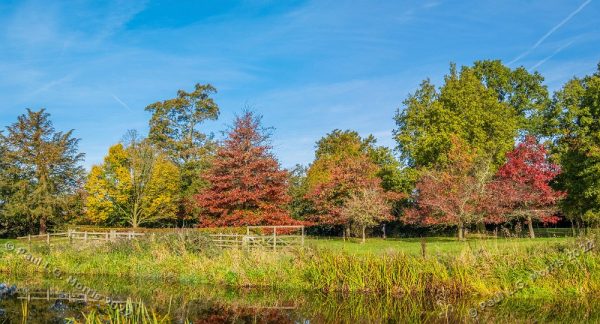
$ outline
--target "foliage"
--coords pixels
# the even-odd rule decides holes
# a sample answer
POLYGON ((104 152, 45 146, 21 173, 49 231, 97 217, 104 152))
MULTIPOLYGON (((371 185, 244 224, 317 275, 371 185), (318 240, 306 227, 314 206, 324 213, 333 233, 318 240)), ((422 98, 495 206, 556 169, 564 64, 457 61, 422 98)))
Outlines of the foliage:
POLYGON ((288 225, 296 222, 290 218, 285 206, 289 201, 287 184, 288 176, 287 171, 281 170, 278 162, 271 152, 271 148, 268 143, 269 136, 261 126, 261 118, 250 111, 246 111, 242 116, 237 117, 233 126, 223 144, 218 148, 212 165, 203 176, 204 180, 210 183, 209 187, 196 196, 196 200, 202 211, 200 215, 202 224, 208 226, 272 225, 288 225))
POLYGON ((512 69, 502 64, 500 60, 483 60, 474 62, 472 67, 475 74, 488 89, 492 89, 497 95, 499 101, 508 105, 515 112, 518 117, 518 129, 521 134, 539 135, 547 132, 547 128, 544 124, 544 112, 548 107, 550 103, 547 87, 543 85, 544 77, 537 72, 530 73, 523 66, 512 69))
POLYGON ((312 201, 307 198, 309 187, 308 188, 307 168, 301 165, 296 165, 289 173, 289 177, 288 181, 289 185, 288 189, 288 193, 290 197, 289 208, 291 217, 299 220, 303 220, 314 211, 314 205, 312 201))
POLYGON ((147 106, 145 110, 153 113, 149 123, 150 128, 148 138, 150 142, 165 152, 172 162, 179 166, 181 200, 182 204, 180 207, 185 219, 191 219, 196 211, 191 197, 207 185, 198 174, 208 168, 210 159, 215 149, 215 144, 211 137, 201 132, 198 128, 204 121, 217 119, 219 114, 219 108, 211 96, 216 93, 216 89, 210 84, 202 85, 196 84, 193 92, 179 90, 176 98, 160 101, 147 106))
POLYGON ((330 171, 328 167, 343 159, 363 156, 367 156, 374 164, 378 166, 377 176, 381 179, 382 188, 387 191, 406 192, 408 189, 399 161, 395 158, 390 149, 382 146, 376 146, 376 140, 371 134, 363 139, 356 131, 348 130, 343 131, 336 129, 319 140, 316 145, 315 160, 307 172, 308 183, 309 187, 313 187, 326 180, 330 171))
POLYGON ((452 138, 453 144, 448 156, 450 160, 444 167, 424 172, 417 184, 414 198, 416 205, 415 209, 408 210, 404 218, 405 223, 415 223, 426 225, 457 226, 459 239, 463 239, 463 231, 465 226, 483 222, 484 218, 483 208, 487 196, 486 191, 487 184, 491 177, 491 174, 488 161, 479 159, 476 154, 471 152, 468 147, 457 138, 452 138))
POLYGON ((6 128, 6 134, 0 134, 0 163, 2 167, 0 176, 1 204, 0 217, 3 226, 8 226, 2 230, 15 234, 32 233, 35 226, 40 233, 45 233, 48 226, 68 221, 79 213, 77 200, 84 171, 80 164, 84 155, 78 152, 79 139, 72 138, 73 131, 59 132, 54 129, 49 115, 45 110, 33 111, 28 109, 26 113, 19 116, 17 122, 6 128))
POLYGON ((86 210, 87 220, 97 224, 120 225, 126 224, 135 228, 139 226, 155 223, 160 220, 176 220, 178 203, 179 177, 178 168, 145 140, 140 140, 133 133, 126 145, 120 144, 112 146, 102 165, 92 167, 85 187, 87 192, 86 203, 86 210))
POLYGON ((567 195, 562 203, 563 213, 570 219, 578 223, 585 222, 592 224, 598 224, 600 220, 600 68, 599 64, 597 73, 580 79, 575 78, 566 83, 562 89, 555 94, 551 108, 547 113, 549 125, 553 126, 552 134, 555 140, 553 150, 562 168, 562 172, 557 181, 560 189, 566 191, 567 195))
POLYGON ((312 204, 311 208, 306 213, 308 219, 321 226, 342 226, 348 228, 350 221, 340 213, 341 209, 352 194, 358 193, 361 189, 371 189, 386 192, 386 198, 400 199, 402 193, 408 193, 411 189, 411 182, 401 168, 400 164, 388 148, 377 146, 373 135, 362 139, 357 132, 348 130, 344 131, 336 129, 318 141, 315 156, 315 160, 310 166, 307 172, 305 187, 305 196, 312 204))
POLYGON ((373 163, 365 156, 358 156, 353 158, 349 157, 339 161, 325 160, 321 160, 314 163, 322 163, 329 172, 323 180, 308 191, 307 198, 314 202, 315 208, 314 213, 307 218, 316 224, 330 226, 343 226, 347 228, 350 224, 349 218, 345 215, 341 213, 342 208, 351 195, 364 188, 376 189, 380 187, 380 179, 376 177, 377 170, 377 166, 373 163))
POLYGON ((362 232, 362 242, 365 243, 365 232, 366 228, 373 227, 384 221, 392 219, 390 206, 388 202, 385 200, 383 191, 378 188, 364 188, 356 192, 353 192, 347 200, 342 208, 340 213, 343 218, 348 219, 351 224, 360 228, 362 232))
POLYGON ((310 166, 307 171, 307 181, 308 191, 312 190, 316 187, 328 181, 331 176, 331 168, 335 166, 337 162, 367 155, 375 140, 372 136, 362 139, 357 132, 348 130, 343 131, 336 129, 322 138, 316 143, 315 160, 310 166))
POLYGON ((418 90, 404 101, 404 109, 398 112, 395 118, 398 128, 393 132, 398 143, 398 148, 406 165, 418 169, 435 167, 447 163, 451 158, 449 154, 452 145, 451 138, 456 136, 472 149, 477 156, 492 157, 493 165, 502 165, 506 153, 512 148, 518 128, 518 114, 504 101, 500 101, 497 91, 482 84, 479 74, 473 68, 463 67, 459 74, 453 64, 449 73, 444 80, 444 84, 438 91, 429 80, 424 80, 418 90))
POLYGON ((381 186, 385 191, 390 192, 409 194, 414 187, 415 180, 414 175, 411 169, 402 167, 400 161, 398 161, 389 148, 383 146, 371 147, 368 153, 370 158, 378 167, 377 176, 381 181, 381 186))
POLYGON ((527 136, 523 142, 519 143, 515 149, 507 154, 507 162, 499 169, 495 180, 490 185, 490 198, 485 208, 497 208, 494 212, 500 216, 506 216, 519 219, 525 218, 529 225, 530 237, 534 237, 532 221, 539 220, 543 222, 554 223, 558 221, 555 205, 565 195, 561 192, 556 191, 550 186, 550 182, 561 172, 559 166, 548 161, 546 150, 533 136, 527 136))

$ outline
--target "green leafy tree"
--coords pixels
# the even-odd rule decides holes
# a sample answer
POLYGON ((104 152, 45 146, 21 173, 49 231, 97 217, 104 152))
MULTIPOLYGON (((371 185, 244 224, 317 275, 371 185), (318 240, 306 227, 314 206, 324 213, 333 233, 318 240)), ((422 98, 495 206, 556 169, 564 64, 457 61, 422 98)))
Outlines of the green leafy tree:
POLYGON ((523 67, 519 67, 512 69, 502 64, 500 60, 482 60, 474 63, 472 68, 475 74, 488 89, 492 89, 497 95, 498 101, 506 104, 515 112, 518 119, 518 126, 519 132, 523 135, 527 134, 536 136, 547 133, 547 129, 544 120, 544 112, 548 107, 550 103, 549 94, 547 88, 543 83, 544 79, 542 75, 537 72, 530 73, 523 67))
POLYGON ((381 186, 385 191, 389 191, 399 193, 409 194, 414 186, 416 179, 416 175, 412 169, 403 167, 399 160, 395 157, 390 149, 382 146, 370 148, 368 154, 372 162, 378 166, 377 177, 381 179, 381 186))
POLYGON ((517 112, 504 100, 499 100, 499 95, 493 87, 486 87, 474 69, 467 67, 462 67, 460 74, 452 64, 450 72, 444 79, 444 84, 438 91, 429 80, 423 81, 419 89, 404 101, 404 109, 398 112, 395 118, 398 128, 393 132, 405 164, 416 169, 432 167, 448 163, 449 159, 448 154, 451 148, 451 138, 455 136, 471 148, 480 156, 491 157, 496 167, 504 162, 505 154, 513 148, 514 140, 518 133, 519 119, 517 112))
POLYGON ((0 237, 7 236, 14 236, 26 232, 27 228, 28 228, 27 219, 23 217, 13 217, 12 213, 7 209, 9 200, 10 200, 14 193, 16 188, 12 185, 16 179, 11 171, 7 153, 8 148, 5 142, 1 140, 0 145, 0 237))
POLYGON ((87 192, 86 205, 86 216, 88 221, 96 224, 115 225, 128 225, 135 228, 144 225, 162 225, 166 222, 172 222, 177 219, 179 186, 179 172, 178 167, 147 141, 138 139, 136 133, 130 133, 124 144, 112 145, 102 165, 94 166, 90 172, 85 188, 87 192))
POLYGON ((215 144, 210 136, 200 131, 199 127, 204 121, 217 119, 219 114, 219 108, 211 96, 216 93, 216 89, 210 84, 202 85, 196 83, 194 91, 190 92, 179 90, 176 98, 160 101, 147 106, 145 110, 153 113, 149 123, 150 128, 148 137, 151 143, 162 149, 179 168, 181 179, 181 212, 186 220, 195 218, 196 212, 192 197, 208 184, 198 175, 204 170, 208 169, 210 158, 215 149, 215 144))
POLYGON ((291 199, 289 204, 290 216, 295 219, 303 220, 314 211, 314 205, 312 201, 306 197, 308 193, 307 167, 298 164, 293 169, 289 171, 288 188, 288 194, 291 199))
POLYGON ((562 168, 562 173, 558 176, 557 185, 560 189, 566 191, 567 195, 562 201, 562 210, 567 217, 579 225, 583 223, 592 224, 600 224, 600 63, 595 74, 580 78, 575 78, 567 82, 561 90, 557 91, 554 97, 552 106, 547 113, 548 125, 553 126, 552 134, 555 141, 553 151, 562 168))
POLYGON ((80 164, 83 159, 84 155, 78 152, 78 139, 72 137, 72 130, 64 133, 55 130, 50 119, 50 115, 43 109, 39 111, 34 111, 27 109, 26 113, 18 117, 17 122, 7 127, 5 134, 0 134, 0 139, 2 143, 2 181, 2 214, 5 219, 11 219, 10 224, 26 224, 25 232, 32 232, 36 228, 39 233, 45 233, 50 225, 65 222, 78 213, 77 206, 77 199, 84 172, 80 164))

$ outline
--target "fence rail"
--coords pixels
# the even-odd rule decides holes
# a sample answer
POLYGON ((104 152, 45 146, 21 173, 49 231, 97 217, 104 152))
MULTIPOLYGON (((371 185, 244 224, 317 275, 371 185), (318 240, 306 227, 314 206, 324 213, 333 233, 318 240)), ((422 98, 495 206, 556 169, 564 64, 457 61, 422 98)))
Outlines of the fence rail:
POLYGON ((80 293, 57 291, 49 289, 43 290, 30 291, 26 289, 27 290, 19 290, 17 299, 30 301, 37 300, 53 301, 56 300, 64 300, 70 302, 97 302, 117 304, 125 304, 128 302, 125 300, 115 300, 103 298, 95 298, 88 295, 84 293, 80 293))
POLYGON ((248 226, 246 235, 238 234, 212 234, 210 236, 217 247, 224 248, 230 248, 250 250, 262 249, 263 250, 272 250, 274 251, 282 249, 304 246, 304 239, 305 237, 304 226, 248 226), (300 231, 300 234, 286 234, 294 231, 300 231), (281 231, 285 234, 280 234, 281 231))
MULTIPOLYGON (((273 251, 295 247, 304 246, 305 235, 304 226, 248 226, 245 234, 213 234, 209 235, 216 247, 223 248, 228 248, 252 250, 260 249, 273 251)), ((127 232, 118 232, 114 230, 107 232, 79 231, 70 230, 66 232, 56 233, 50 233, 39 235, 30 235, 16 238, 19 240, 25 240, 30 244, 34 242, 44 242, 49 245, 52 243, 73 243, 74 241, 93 242, 110 242, 120 240, 131 240, 147 235, 143 233, 131 231, 127 232)))
POLYGON ((135 239, 138 237, 145 236, 145 233, 140 233, 131 231, 129 232, 118 232, 114 231, 108 232, 98 232, 76 231, 70 230, 66 232, 56 233, 50 233, 38 235, 30 235, 16 238, 19 240, 27 240, 29 243, 34 242, 40 242, 45 241, 48 245, 51 241, 55 242, 61 240, 72 242, 77 240, 86 242, 91 241, 106 241, 104 242, 115 241, 121 239, 126 239, 130 240, 135 239))

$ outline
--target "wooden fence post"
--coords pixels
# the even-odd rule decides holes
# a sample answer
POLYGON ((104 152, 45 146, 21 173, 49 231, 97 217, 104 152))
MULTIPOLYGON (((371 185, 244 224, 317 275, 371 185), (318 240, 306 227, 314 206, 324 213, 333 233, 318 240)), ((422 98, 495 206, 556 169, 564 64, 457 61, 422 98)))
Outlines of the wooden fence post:
POLYGON ((46 240, 48 247, 50 244, 50 234, 48 233, 46 233, 47 237, 46 235, 46 240))
POLYGON ((69 244, 72 244, 72 231, 70 228, 67 233, 68 238, 69 240, 69 244))
POLYGON ((302 226, 301 235, 302 233, 301 241, 301 245, 304 246, 304 238, 305 234, 304 230, 304 226, 302 226))
POLYGON ((88 236, 87 230, 85 233, 84 231, 84 242, 87 242, 88 236))
POLYGON ((111 241, 115 241, 116 239, 116 232, 115 230, 111 230, 110 233, 111 241))
POLYGON ((273 227, 273 250, 276 251, 276 243, 277 245, 276 236, 276 227, 273 227))

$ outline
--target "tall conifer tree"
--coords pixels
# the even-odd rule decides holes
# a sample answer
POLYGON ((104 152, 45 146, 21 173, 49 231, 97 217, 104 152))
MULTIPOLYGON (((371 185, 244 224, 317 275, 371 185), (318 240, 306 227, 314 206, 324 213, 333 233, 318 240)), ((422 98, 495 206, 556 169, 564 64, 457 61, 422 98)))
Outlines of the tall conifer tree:
POLYGON ((218 149, 212 165, 203 177, 211 186, 196 196, 198 204, 202 209, 200 222, 207 226, 273 225, 285 225, 294 223, 286 209, 286 205, 289 201, 288 191, 288 175, 286 171, 281 169, 278 162, 271 152, 271 147, 268 143, 269 135, 261 126, 260 117, 250 112, 246 112, 241 116, 236 118, 233 128, 229 132, 227 137, 218 149))

